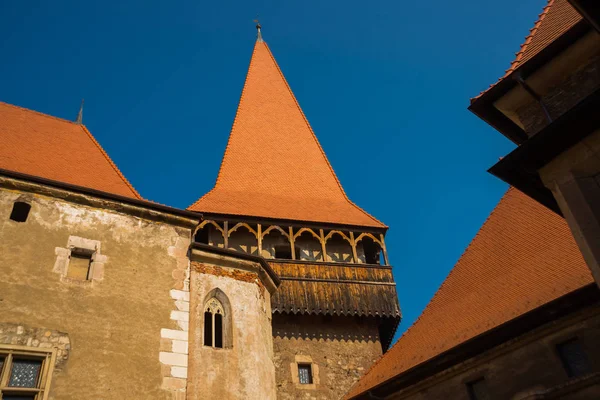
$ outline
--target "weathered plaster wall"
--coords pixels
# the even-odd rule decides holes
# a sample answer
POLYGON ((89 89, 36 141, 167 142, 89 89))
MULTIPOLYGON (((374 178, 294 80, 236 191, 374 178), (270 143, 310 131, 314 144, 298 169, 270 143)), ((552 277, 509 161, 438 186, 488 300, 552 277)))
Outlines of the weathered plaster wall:
MULTIPOLYGON (((273 344, 272 340, 270 294, 261 283, 258 275, 242 268, 236 269, 229 264, 227 268, 218 265, 194 262, 191 269, 190 284, 190 293, 191 327, 189 365, 188 400, 215 399, 275 399, 275 374, 273 362, 273 344), (231 348, 211 348, 203 345, 204 304, 210 292, 218 288, 227 296, 232 310, 231 320, 232 344, 231 348)), ((224 322, 229 319, 225 315, 224 322)))
POLYGON ((581 341, 593 371, 600 371, 600 307, 596 306, 554 322, 497 347, 391 396, 386 399, 403 400, 449 399, 458 400, 470 400, 466 383, 484 377, 491 400, 558 399, 593 399, 600 398, 600 381, 598 373, 587 378, 569 378, 556 351, 556 345, 576 337, 581 341))
POLYGON ((374 319, 351 317, 273 314, 273 328, 277 389, 277 398, 281 400, 302 399, 341 399, 350 388, 383 353, 374 319), (318 375, 313 377, 314 385, 303 385, 295 382, 294 376, 297 372, 297 363, 305 361, 305 357, 309 357, 317 368, 313 368, 313 373, 318 375))
POLYGON ((175 306, 170 294, 172 288, 183 289, 187 264, 184 250, 189 244, 190 230, 107 210, 77 204, 40 195, 0 189, 0 322, 64 333, 70 339, 68 357, 63 367, 54 374, 50 395, 50 399, 173 399, 173 394, 162 389, 164 372, 159 361, 160 333, 162 328, 181 329, 170 315, 175 306), (61 275, 52 271, 57 258, 56 248, 66 248, 71 236, 100 241, 105 262, 102 279, 86 285, 61 280, 61 275), (28 221, 20 223, 8 219, 14 203, 19 198, 27 200, 32 206, 28 221))

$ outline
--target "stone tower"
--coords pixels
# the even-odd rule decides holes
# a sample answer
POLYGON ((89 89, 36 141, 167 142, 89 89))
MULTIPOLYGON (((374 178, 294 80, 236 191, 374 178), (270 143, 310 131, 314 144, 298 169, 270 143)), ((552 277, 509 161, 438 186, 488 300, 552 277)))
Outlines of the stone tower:
MULTIPOLYGON (((271 303, 256 309, 268 310, 272 323, 272 350, 277 397, 281 399, 307 397, 340 398, 388 347, 401 317, 391 267, 388 262, 384 238, 387 227, 349 200, 266 43, 262 39, 259 31, 233 126, 214 188, 187 209, 204 215, 195 237, 196 248, 192 253, 191 297, 202 303, 207 296, 202 289, 195 294, 194 282, 206 282, 208 275, 240 280, 244 269, 253 270, 256 276, 263 276, 262 283, 248 291, 239 291, 236 285, 227 285, 232 292, 223 289, 221 295, 228 298, 233 308, 256 297, 256 290, 266 287, 266 297, 271 303), (223 265, 222 260, 197 263, 194 252, 201 251, 214 258, 216 249, 222 249, 224 257, 231 257, 232 251, 249 256, 254 269, 234 267, 229 272, 209 265, 223 265), (203 273, 202 278, 195 278, 194 273, 203 273), (234 300, 239 295, 248 297, 234 300)), ((233 328, 245 329, 233 320, 233 328)), ((203 308, 196 316, 206 315, 203 308)))

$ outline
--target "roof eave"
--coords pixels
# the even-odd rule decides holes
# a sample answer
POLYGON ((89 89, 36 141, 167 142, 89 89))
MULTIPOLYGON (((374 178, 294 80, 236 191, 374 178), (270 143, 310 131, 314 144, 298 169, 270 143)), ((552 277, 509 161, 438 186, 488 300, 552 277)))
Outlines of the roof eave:
POLYGON ((595 91, 568 111, 548 125, 502 159, 487 171, 536 200, 556 213, 561 214, 559 207, 550 190, 544 186, 538 171, 560 154, 594 132, 600 125, 600 116, 597 112, 600 107, 600 88, 595 91))
POLYGON ((510 140, 519 145, 526 141, 528 137, 523 129, 521 128, 494 106, 494 103, 518 84, 514 78, 517 73, 524 79, 525 79, 543 66, 560 53, 566 48, 571 45, 591 30, 590 24, 585 20, 581 20, 533 57, 508 74, 478 97, 472 99, 468 109, 480 118, 500 132, 510 140))
POLYGON ((194 220, 198 221, 202 218, 202 214, 176 208, 152 202, 147 200, 124 196, 89 188, 49 179, 0 168, 0 175, 16 179, 65 190, 95 197, 100 199, 104 199, 116 201, 153 210, 188 218, 194 220))
POLYGON ((389 228, 387 225, 376 226, 356 225, 310 221, 303 220, 279 219, 266 217, 231 214, 220 213, 202 212, 204 219, 209 219, 221 221, 236 221, 243 220, 244 222, 263 223, 275 225, 308 227, 316 229, 330 229, 351 230, 355 231, 385 234, 389 228))

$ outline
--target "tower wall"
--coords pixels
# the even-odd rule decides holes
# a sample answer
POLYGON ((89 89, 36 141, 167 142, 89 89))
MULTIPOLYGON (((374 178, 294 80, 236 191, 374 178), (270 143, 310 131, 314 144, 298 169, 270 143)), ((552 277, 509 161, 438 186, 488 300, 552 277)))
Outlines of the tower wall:
POLYGON ((275 372, 273 362, 273 343, 272 339, 270 294, 261 281, 260 277, 252 263, 220 257, 216 257, 211 260, 192 261, 190 278, 190 344, 187 400, 212 399, 275 399, 275 372), (225 315, 223 319, 223 348, 208 347, 204 341, 205 305, 216 289, 224 295, 230 306, 225 306, 225 315))
POLYGON ((281 314, 277 313, 273 315, 273 339, 277 386, 277 398, 281 400, 304 399, 340 399, 382 354, 382 348, 375 319, 371 317, 355 317, 281 314), (298 378, 298 364, 311 366, 313 384, 301 384, 298 378))

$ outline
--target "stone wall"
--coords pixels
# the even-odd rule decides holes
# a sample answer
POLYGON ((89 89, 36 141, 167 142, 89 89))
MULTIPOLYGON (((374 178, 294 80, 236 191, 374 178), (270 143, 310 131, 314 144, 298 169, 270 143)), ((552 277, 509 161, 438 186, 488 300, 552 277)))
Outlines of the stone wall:
POLYGON ((503 344, 388 397, 385 399, 404 400, 445 399, 462 400, 470 400, 467 384, 477 379, 484 378, 490 400, 559 399, 566 399, 570 400, 600 398, 600 306, 596 305, 546 325, 503 344), (556 349, 557 344, 575 338, 581 342, 593 373, 579 378, 569 378, 556 349))
MULTIPOLYGON (((44 343, 36 332, 49 332, 52 339, 56 331, 70 340, 63 354, 64 366, 55 370, 50 391, 50 399, 174 399, 173 392, 162 388, 164 371, 159 360, 161 329, 182 330, 171 316, 176 306, 169 290, 183 290, 187 265, 186 251, 190 241, 191 228, 178 227, 155 219, 138 217, 94 205, 97 200, 80 195, 72 195, 87 205, 36 193, 51 193, 54 189, 34 188, 35 192, 25 192, 14 189, 14 184, 11 189, 0 188, 0 324, 22 327, 24 333, 32 332, 31 345, 44 343), (68 266, 60 259, 61 271, 53 271, 59 257, 68 258, 64 250, 77 243, 91 243, 101 249, 94 262, 102 263, 102 274, 84 282, 62 277, 68 266), (9 218, 16 199, 29 202, 31 209, 26 222, 17 222, 9 218)), ((121 203, 115 209, 127 209, 121 203)))
POLYGON ((190 337, 188 395, 188 400, 215 399, 275 399, 275 374, 273 362, 273 346, 272 339, 270 294, 261 281, 260 276, 249 267, 250 262, 234 261, 229 257, 216 257, 211 263, 192 261, 190 284, 190 325, 192 329, 190 337), (204 313, 206 304, 217 290, 223 298, 218 300, 225 306, 223 320, 223 349, 204 345, 204 313))
POLYGON ((277 398, 281 400, 304 399, 341 399, 350 388, 382 354, 382 350, 374 319, 370 318, 330 316, 273 314, 273 338, 277 388, 277 398), (313 384, 299 384, 297 376, 298 364, 312 364, 313 384))

